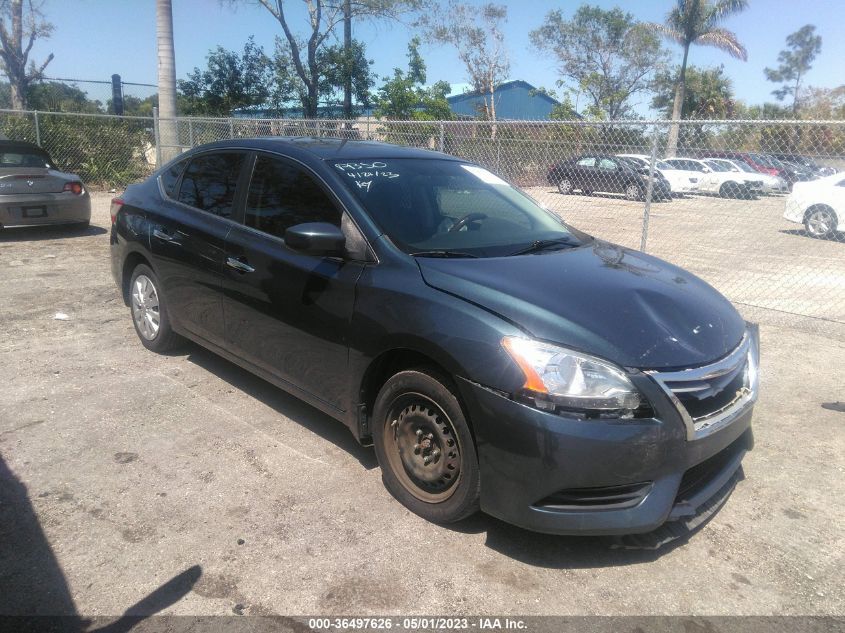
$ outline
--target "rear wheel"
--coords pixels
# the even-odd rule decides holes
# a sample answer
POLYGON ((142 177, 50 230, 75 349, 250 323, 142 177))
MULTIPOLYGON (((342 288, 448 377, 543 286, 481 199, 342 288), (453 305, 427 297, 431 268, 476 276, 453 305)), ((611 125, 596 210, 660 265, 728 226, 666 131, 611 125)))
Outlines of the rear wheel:
POLYGON ((637 201, 641 199, 643 195, 643 192, 641 186, 633 182, 626 185, 625 190, 625 195, 626 199, 633 201, 637 201))
POLYGON ((574 188, 572 181, 568 177, 563 177, 557 184, 558 192, 564 195, 568 195, 573 192, 574 188))
POLYGON ((160 292, 160 285, 156 276, 148 266, 140 264, 133 271, 129 288, 129 295, 131 314, 136 332, 143 345, 153 351, 161 353, 172 349, 179 341, 178 335, 172 330, 165 302, 160 292))
POLYGON ((432 522, 447 523, 458 521, 479 510, 480 476, 474 442, 460 404, 449 380, 432 370, 418 368, 397 373, 384 384, 377 397, 373 414, 374 443, 385 486, 394 497, 414 513, 432 522))
POLYGON ((833 235, 837 222, 835 214, 829 207, 823 206, 818 206, 810 209, 806 214, 804 220, 805 229, 810 236, 821 239, 829 237, 833 235))

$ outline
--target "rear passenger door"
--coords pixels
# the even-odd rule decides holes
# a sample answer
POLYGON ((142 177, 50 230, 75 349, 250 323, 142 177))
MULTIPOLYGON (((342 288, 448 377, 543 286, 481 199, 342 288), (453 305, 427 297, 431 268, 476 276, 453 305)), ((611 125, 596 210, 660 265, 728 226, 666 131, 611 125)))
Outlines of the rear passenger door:
POLYGON ((365 263, 351 258, 335 258, 299 252, 286 246, 283 240, 286 228, 308 222, 329 222, 341 227, 347 235, 347 245, 363 239, 349 220, 344 221, 342 210, 335 198, 308 169, 296 162, 279 156, 259 153, 256 157, 244 203, 243 223, 233 228, 225 242, 224 313, 228 349, 258 368, 339 410, 346 409, 345 397, 348 392, 348 331, 354 304, 355 286, 365 263))
POLYGON ((175 183, 171 173, 161 180, 164 190, 163 203, 159 209, 151 209, 148 215, 151 230, 150 241, 155 266, 167 303, 171 319, 177 328, 216 345, 224 344, 224 330, 221 295, 224 239, 234 224, 232 217, 237 204, 238 185, 247 157, 245 152, 219 151, 195 155, 187 159, 175 183))

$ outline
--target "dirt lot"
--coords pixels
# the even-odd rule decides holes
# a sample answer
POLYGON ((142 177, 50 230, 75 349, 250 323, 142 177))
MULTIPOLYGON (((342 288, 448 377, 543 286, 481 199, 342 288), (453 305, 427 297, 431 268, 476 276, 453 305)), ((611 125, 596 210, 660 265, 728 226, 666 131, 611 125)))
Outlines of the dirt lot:
MULTIPOLYGON (((607 540, 537 536, 481 515, 450 529, 429 524, 406 511, 384 491, 372 449, 360 448, 341 425, 238 368, 193 345, 170 357, 153 355, 140 345, 111 279, 108 264, 108 196, 96 196, 93 227, 88 231, 46 230, 8 231, 0 235, 0 534, 0 613, 61 612, 118 615, 175 578, 157 597, 135 608, 181 614, 432 614, 845 614, 843 506, 845 495, 845 340, 763 322, 762 394, 755 416, 757 447, 745 460, 746 477, 722 511, 690 540, 656 552, 615 550, 607 540)), ((749 213, 754 223, 767 223, 784 261, 795 258, 793 271, 772 270, 763 247, 749 238, 746 250, 710 247, 722 235, 743 235, 749 222, 725 212, 718 223, 704 221, 708 206, 690 200, 655 206, 650 243, 658 253, 689 264, 712 281, 752 279, 727 289, 737 299, 768 285, 769 274, 785 279, 835 253, 842 268, 845 245, 806 240, 777 218, 782 200, 763 200, 749 213), (668 214, 676 214, 676 231, 671 235, 668 214)), ((604 235, 642 219, 636 204, 616 200, 557 197, 554 203, 577 225, 604 225, 604 235)), ((825 309, 817 287, 791 298, 812 310, 825 309)), ((841 268, 828 282, 841 290, 845 273, 841 268)))

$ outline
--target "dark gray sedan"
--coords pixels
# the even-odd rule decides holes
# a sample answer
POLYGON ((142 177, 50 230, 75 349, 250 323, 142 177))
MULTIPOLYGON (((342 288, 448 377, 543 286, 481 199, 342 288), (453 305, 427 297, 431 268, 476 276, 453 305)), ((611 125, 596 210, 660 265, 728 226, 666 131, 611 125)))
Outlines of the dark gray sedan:
POLYGON ((91 215, 91 207, 89 194, 78 176, 60 171, 46 151, 31 143, 2 140, 0 144, 0 227, 45 225, 50 224, 67 224, 88 226, 91 215))

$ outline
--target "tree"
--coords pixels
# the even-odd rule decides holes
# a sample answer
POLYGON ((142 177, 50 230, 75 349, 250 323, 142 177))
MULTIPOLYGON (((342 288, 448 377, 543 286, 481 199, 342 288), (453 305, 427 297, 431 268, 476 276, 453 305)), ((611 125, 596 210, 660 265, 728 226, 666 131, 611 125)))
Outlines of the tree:
MULTIPOLYGON (((733 118, 736 108, 732 80, 725 75, 723 66, 701 69, 691 65, 686 70, 686 85, 683 109, 689 118, 708 119, 726 119, 733 118)), ((667 116, 671 116, 676 88, 677 70, 659 72, 654 81, 654 96, 651 103, 653 109, 665 112, 667 116)))
POLYGON ((414 37, 408 45, 408 69, 407 74, 397 67, 392 78, 386 76, 376 98, 376 115, 394 120, 447 120, 453 117, 446 97, 451 91, 449 84, 444 81, 439 81, 429 88, 424 87, 427 77, 425 63, 419 53, 420 40, 414 37))
MULTIPOLYGON (((344 0, 303 0, 306 6, 308 18, 308 26, 305 38, 296 34, 285 12, 285 0, 253 0, 268 11, 282 28, 284 36, 281 49, 288 57, 289 61, 285 69, 289 77, 295 77, 302 88, 302 100, 304 113, 307 118, 316 118, 318 111, 321 84, 325 81, 326 67, 320 64, 326 59, 319 54, 344 18, 344 0)), ((349 19, 363 18, 367 19, 398 18, 406 12, 418 9, 423 4, 423 0, 355 0, 349 3, 349 19)))
POLYGON ((220 46, 210 51, 207 57, 208 62, 205 71, 195 67, 186 79, 178 82, 179 88, 185 99, 188 114, 231 116, 233 110, 246 107, 266 104, 272 92, 273 71, 270 60, 259 45, 250 36, 240 56, 237 52, 227 50, 220 46))
POLYGON ((14 110, 25 110, 27 106, 27 93, 31 82, 42 77, 45 69, 54 57, 52 53, 38 66, 28 58, 36 39, 47 39, 53 31, 53 25, 45 20, 41 8, 41 3, 34 0, 0 0, 0 63, 9 80, 11 105, 14 110), (26 6, 26 19, 23 17, 26 6))
POLYGON ((530 34, 533 45, 542 51, 552 52, 558 60, 560 74, 573 91, 586 93, 591 101, 591 110, 601 118, 616 119, 631 115, 631 98, 638 93, 648 90, 656 71, 666 62, 667 54, 654 32, 638 28, 633 15, 616 8, 605 10, 595 6, 581 5, 570 20, 565 20, 562 11, 555 10, 548 13, 543 24, 530 34))
POLYGON ((690 48, 693 44, 713 46, 726 52, 733 57, 747 61, 747 52, 734 33, 719 26, 728 17, 742 11, 748 6, 748 0, 676 0, 676 6, 669 12, 665 23, 644 23, 644 27, 680 44, 683 50, 682 63, 678 74, 672 112, 672 120, 667 143, 667 156, 674 156, 677 146, 680 120, 683 116, 686 84, 686 73, 690 48))
POLYGON ((787 36, 786 40, 788 48, 780 52, 778 56, 779 65, 777 69, 764 68, 767 80, 777 83, 782 83, 782 87, 772 92, 782 102, 787 96, 791 95, 793 99, 792 108, 793 114, 797 114, 801 103, 801 84, 804 77, 811 68, 814 60, 821 50, 822 40, 821 36, 815 34, 815 25, 806 25, 797 31, 787 36))
MULTIPOLYGON (((474 90, 484 97, 484 115, 488 120, 496 121, 495 87, 506 78, 510 68, 504 43, 504 36, 501 27, 507 18, 507 6, 488 3, 479 7, 454 0, 450 0, 447 10, 440 12, 438 17, 427 16, 420 21, 429 41, 453 46, 457 50, 459 59, 463 63, 474 90)), ((492 132, 495 136, 495 125, 492 132)))
POLYGON ((158 71, 159 105, 159 141, 158 156, 162 161, 167 162, 179 153, 177 123, 175 119, 177 114, 176 105, 176 79, 172 11, 171 0, 156 0, 156 24, 158 71))

